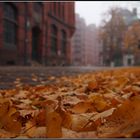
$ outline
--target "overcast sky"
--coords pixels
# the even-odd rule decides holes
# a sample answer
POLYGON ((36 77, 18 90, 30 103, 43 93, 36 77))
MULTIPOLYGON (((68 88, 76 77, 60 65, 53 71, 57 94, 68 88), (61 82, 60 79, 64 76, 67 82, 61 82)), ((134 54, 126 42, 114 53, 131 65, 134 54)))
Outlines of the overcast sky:
MULTIPOLYGON (((78 13, 85 19, 87 24, 91 24, 93 23, 97 25, 97 27, 100 23, 103 17, 103 13, 105 13, 109 8, 113 6, 117 6, 130 9, 131 10, 136 6, 138 6, 138 1, 76 1, 76 13, 78 13)), ((139 6, 140 8, 140 3, 139 6)))

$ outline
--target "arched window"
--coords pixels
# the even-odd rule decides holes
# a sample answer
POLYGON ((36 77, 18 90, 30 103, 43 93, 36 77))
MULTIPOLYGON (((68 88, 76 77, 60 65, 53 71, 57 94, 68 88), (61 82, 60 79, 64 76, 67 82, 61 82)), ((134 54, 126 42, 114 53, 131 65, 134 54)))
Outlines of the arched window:
POLYGON ((66 49, 67 41, 67 36, 65 31, 63 29, 61 32, 61 50, 62 54, 66 54, 66 51, 67 47, 66 49))
POLYGON ((57 28, 55 25, 51 25, 51 53, 53 54, 57 54, 57 31, 58 33, 57 28))
POLYGON ((15 7, 12 7, 14 6, 8 3, 6 4, 5 2, 4 7, 4 42, 10 44, 14 44, 15 46, 16 42, 16 37, 17 35, 16 36, 17 21, 17 13, 15 7))

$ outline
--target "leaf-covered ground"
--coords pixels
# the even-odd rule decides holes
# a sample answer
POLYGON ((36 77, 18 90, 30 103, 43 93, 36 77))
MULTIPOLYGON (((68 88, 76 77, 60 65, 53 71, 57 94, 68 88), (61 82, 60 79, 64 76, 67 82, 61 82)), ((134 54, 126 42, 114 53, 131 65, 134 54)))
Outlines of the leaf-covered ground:
POLYGON ((0 90, 0 137, 3 138, 48 138, 95 138, 122 137, 140 137, 140 72, 140 68, 125 68, 113 70, 100 71, 98 72, 83 74, 78 75, 74 77, 63 77, 55 79, 57 82, 57 84, 47 85, 49 86, 41 85, 32 87, 30 86, 18 86, 17 88, 10 90, 0 90))

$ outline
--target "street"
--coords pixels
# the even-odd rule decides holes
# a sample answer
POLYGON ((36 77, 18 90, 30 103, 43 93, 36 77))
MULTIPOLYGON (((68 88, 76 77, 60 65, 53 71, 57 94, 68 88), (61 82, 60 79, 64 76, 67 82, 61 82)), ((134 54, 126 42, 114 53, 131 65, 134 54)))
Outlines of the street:
POLYGON ((8 89, 15 88, 15 86, 19 85, 20 87, 21 83, 23 85, 35 85, 44 84, 48 84, 53 82, 53 83, 55 82, 55 78, 53 77, 69 76, 73 76, 82 73, 91 72, 99 70, 109 69, 111 68, 103 67, 21 67, 23 66, 16 67, 12 67, 14 66, 8 67, 9 66, 5 67, 0 67, 0 89, 8 89))

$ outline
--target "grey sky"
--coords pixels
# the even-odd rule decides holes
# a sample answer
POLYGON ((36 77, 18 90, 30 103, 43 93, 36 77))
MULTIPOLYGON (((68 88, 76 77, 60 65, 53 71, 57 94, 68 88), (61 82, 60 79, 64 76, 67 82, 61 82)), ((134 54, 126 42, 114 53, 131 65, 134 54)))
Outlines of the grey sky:
POLYGON ((85 19, 87 24, 89 24, 93 23, 97 25, 99 25, 103 17, 103 13, 105 13, 109 8, 113 6, 117 6, 130 9, 131 11, 132 9, 132 8, 136 7, 138 3, 138 1, 76 1, 76 13, 78 13, 85 19))

